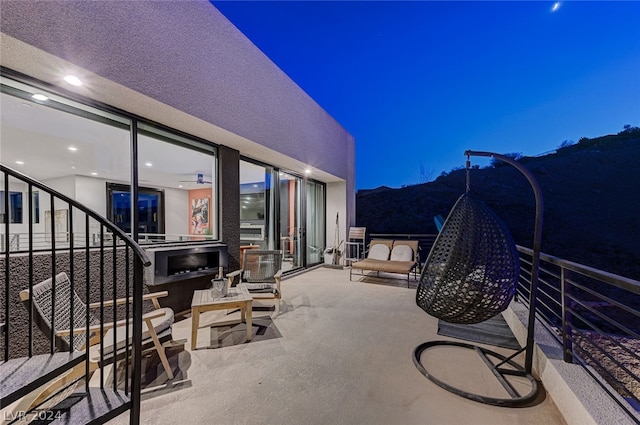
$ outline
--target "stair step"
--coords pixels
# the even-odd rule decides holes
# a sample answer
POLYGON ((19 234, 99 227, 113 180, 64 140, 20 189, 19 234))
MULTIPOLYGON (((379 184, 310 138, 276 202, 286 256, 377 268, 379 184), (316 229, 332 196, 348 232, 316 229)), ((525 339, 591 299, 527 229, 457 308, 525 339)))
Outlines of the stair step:
POLYGON ((69 397, 50 409, 38 411, 35 415, 35 420, 29 423, 33 425, 58 424, 103 424, 131 408, 131 400, 130 396, 119 390, 94 388, 90 387, 88 393, 84 392, 73 393, 69 397))
POLYGON ((65 352, 63 353, 56 353, 52 355, 48 354, 12 359, 0 364, 0 406, 6 406, 16 401, 70 369, 84 361, 86 356, 84 352, 75 352, 71 353, 65 352))

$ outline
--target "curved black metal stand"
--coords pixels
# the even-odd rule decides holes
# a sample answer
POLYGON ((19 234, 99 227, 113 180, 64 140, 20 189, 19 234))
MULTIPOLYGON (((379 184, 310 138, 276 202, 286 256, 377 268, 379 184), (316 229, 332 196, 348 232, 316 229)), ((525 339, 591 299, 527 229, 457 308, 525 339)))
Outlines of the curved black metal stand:
MULTIPOLYGON (((532 370, 534 342, 535 315, 539 269, 539 260, 541 247, 543 203, 542 191, 535 177, 525 168, 513 159, 502 155, 489 152, 465 151, 466 157, 475 156, 491 157, 504 161, 516 168, 527 178, 534 192, 536 203, 536 215, 534 233, 531 278, 531 285, 529 297, 529 311, 526 346, 508 357, 475 345, 452 341, 432 341, 423 343, 414 349, 413 358, 414 364, 421 373, 437 385, 455 394, 468 399, 486 404, 504 407, 521 407, 528 404, 536 398, 541 387, 532 375, 532 370), (503 386, 511 398, 495 398, 468 392, 452 386, 440 380, 426 370, 421 363, 421 354, 428 349, 443 346, 452 346, 475 350, 496 378, 503 386), (507 380, 505 376, 519 376, 527 378, 531 385, 531 391, 524 396, 520 395, 507 380), (514 362, 513 358, 525 350, 525 365, 521 366, 514 362), (500 359, 500 363, 495 363, 490 360, 489 356, 500 359), (507 364, 512 368, 502 368, 507 364)), ((469 167, 469 161, 467 161, 467 170, 469 167)))
POLYGON ((413 355, 413 360, 416 367, 422 374, 437 385, 457 395, 468 399, 486 404, 504 407, 522 407, 532 402, 537 396, 540 388, 537 381, 531 374, 526 372, 522 367, 512 360, 515 355, 519 354, 522 350, 509 357, 506 357, 500 354, 482 347, 457 341, 430 341, 422 344, 415 348, 413 355), (452 386, 437 378, 426 370, 420 361, 422 353, 428 349, 442 346, 454 346, 474 350, 489 368, 497 379, 505 389, 510 398, 497 398, 485 396, 465 391, 452 386), (521 395, 511 384, 506 378, 506 376, 513 376, 524 377, 529 381, 531 388, 527 394, 521 395), (489 357, 493 357, 501 361, 498 363, 494 363, 489 357), (512 368, 503 368, 502 365, 508 365, 512 368))

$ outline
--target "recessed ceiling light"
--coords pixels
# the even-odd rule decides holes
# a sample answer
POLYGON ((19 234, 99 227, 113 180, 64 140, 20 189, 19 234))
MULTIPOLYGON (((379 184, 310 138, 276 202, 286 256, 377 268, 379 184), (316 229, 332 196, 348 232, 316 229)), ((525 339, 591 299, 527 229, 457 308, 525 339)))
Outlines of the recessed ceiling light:
POLYGON ((32 95, 32 98, 39 101, 44 101, 48 100, 48 97, 42 94, 37 93, 32 95))
POLYGON ((91 175, 96 176, 99 174, 96 172, 91 172, 91 175))
POLYGON ((183 185, 178 185, 179 188, 183 188, 183 185))
POLYGON ((78 150, 78 148, 73 146, 69 146, 68 149, 70 151, 74 152, 78 150))
POLYGON ((64 77, 64 80, 68 83, 75 86, 80 86, 83 84, 81 80, 77 77, 72 75, 68 75, 64 77))
POLYGON ((23 161, 18 160, 14 162, 19 165, 24 165, 24 161, 23 161))
POLYGON ((76 167, 75 166, 71 166, 71 169, 76 169, 76 167))
POLYGON ((306 169, 305 172, 305 174, 311 174, 312 170, 311 172, 311 169, 306 169))
POLYGON ((145 164, 147 167, 151 167, 154 165, 150 162, 146 162, 145 164))

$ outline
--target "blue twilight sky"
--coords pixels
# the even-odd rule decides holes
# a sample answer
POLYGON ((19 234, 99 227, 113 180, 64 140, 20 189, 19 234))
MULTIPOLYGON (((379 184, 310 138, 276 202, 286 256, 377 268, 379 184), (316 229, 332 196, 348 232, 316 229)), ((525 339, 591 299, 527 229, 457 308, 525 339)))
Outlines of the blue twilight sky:
MULTIPOLYGON (((557 148, 564 141, 620 132, 625 124, 640 126, 640 1, 564 1, 554 8, 554 2, 414 1, 241 2, 213 0, 213 4, 294 81, 356 138, 356 188, 399 187, 437 178, 440 173, 464 165, 466 149, 533 155, 557 148)), ((472 163, 486 165, 486 159, 477 159, 472 163)))

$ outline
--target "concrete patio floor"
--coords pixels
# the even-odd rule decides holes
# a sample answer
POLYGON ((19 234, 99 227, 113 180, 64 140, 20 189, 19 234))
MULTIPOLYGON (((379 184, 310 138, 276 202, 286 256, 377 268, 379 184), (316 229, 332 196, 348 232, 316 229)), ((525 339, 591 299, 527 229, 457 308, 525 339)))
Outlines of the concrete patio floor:
MULTIPOLYGON (((415 281, 409 290, 405 281, 354 276, 354 281, 349 283, 349 271, 321 267, 283 281, 280 313, 274 320, 258 317, 269 312, 254 312, 253 341, 245 342, 245 324, 199 329, 197 350, 190 352, 190 317, 174 324, 174 340, 184 344, 167 350, 177 378, 170 382, 152 389, 143 396, 141 422, 147 424, 406 424, 461 425, 565 424, 563 417, 548 396, 531 407, 505 408, 486 405, 459 397, 440 388, 421 375, 412 362, 413 349, 422 342, 448 338, 437 335, 437 321, 415 305, 415 281)), ((474 391, 498 391, 491 388, 494 379, 489 369, 479 365, 471 351, 442 353, 422 359, 430 371, 442 371, 441 378, 474 391)), ((213 311, 201 316, 201 324, 218 322, 235 316, 213 311)), ((123 414, 108 423, 113 424, 128 424, 128 414, 123 414)), ((490 347, 496 352, 509 354, 513 351, 490 347)))

